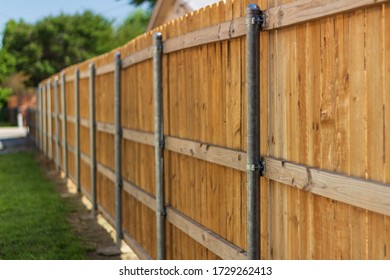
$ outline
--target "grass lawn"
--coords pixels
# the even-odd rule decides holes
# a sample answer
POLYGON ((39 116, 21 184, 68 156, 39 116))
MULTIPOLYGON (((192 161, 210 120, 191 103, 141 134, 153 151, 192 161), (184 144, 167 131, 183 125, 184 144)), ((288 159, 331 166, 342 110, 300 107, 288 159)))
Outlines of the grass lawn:
POLYGON ((14 126, 16 125, 12 125, 12 124, 8 122, 4 122, 0 121, 0 127, 9 127, 14 126))
POLYGON ((76 260, 85 258, 85 249, 79 239, 74 235, 70 226, 66 220, 67 215, 71 209, 53 188, 53 183, 48 180, 40 169, 33 153, 23 153, 0 155, 0 259, 51 260, 76 260))

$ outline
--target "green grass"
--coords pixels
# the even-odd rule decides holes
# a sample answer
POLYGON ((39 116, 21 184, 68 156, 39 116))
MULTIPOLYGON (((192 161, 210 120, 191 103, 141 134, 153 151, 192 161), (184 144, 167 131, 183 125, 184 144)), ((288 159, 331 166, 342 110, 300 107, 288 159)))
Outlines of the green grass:
POLYGON ((0 121, 0 127, 11 127, 16 126, 8 122, 4 122, 0 121))
POLYGON ((18 153, 16 154, 0 155, 0 259, 15 260, 70 260, 85 259, 85 250, 65 219, 71 209, 53 188, 53 183, 46 178, 36 161, 33 153, 18 153))

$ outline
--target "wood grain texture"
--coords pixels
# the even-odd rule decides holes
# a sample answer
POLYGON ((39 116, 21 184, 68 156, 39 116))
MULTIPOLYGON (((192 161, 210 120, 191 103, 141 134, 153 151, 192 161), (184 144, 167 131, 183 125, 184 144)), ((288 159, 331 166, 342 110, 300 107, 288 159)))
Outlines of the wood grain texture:
POLYGON ((332 15, 335 15, 339 13, 343 13, 357 9, 362 9, 371 5, 376 5, 387 2, 389 0, 347 0, 343 1, 335 0, 321 0, 317 1, 305 0, 300 0, 296 1, 291 1, 291 3, 284 4, 267 10, 266 13, 267 20, 265 29, 267 30, 289 26, 291 25, 315 20, 332 15))
POLYGON ((165 148, 170 151, 176 152, 185 155, 190 156, 210 162, 243 171, 245 170, 246 158, 246 154, 242 152, 228 149, 216 146, 183 139, 179 139, 175 137, 166 137, 166 144, 165 148))
POLYGON ((382 183, 344 176, 336 173, 321 170, 270 158, 265 158, 266 169, 265 176, 275 181, 294 186, 301 189, 326 197, 340 201, 369 210, 389 215, 390 211, 390 205, 389 201, 390 195, 390 186, 382 183))
MULTIPOLYGON (((390 1, 359 0, 355 1, 259 0, 254 2, 267 12, 267 26, 260 36, 260 85, 261 155, 266 163, 265 175, 260 180, 261 234, 261 259, 388 259, 390 242, 389 177, 390 147, 389 90, 390 64, 389 21, 390 1)), ((154 158, 153 139, 153 85, 151 35, 156 31, 162 31, 165 45, 163 60, 163 87, 165 139, 164 162, 165 204, 172 212, 174 224, 167 223, 166 234, 167 257, 175 259, 205 259, 236 258, 236 253, 246 249, 246 151, 246 101, 245 12, 248 1, 227 0, 187 15, 139 37, 119 49, 62 70, 66 77, 66 110, 68 134, 67 138, 70 178, 75 178, 74 149, 75 114, 74 101, 74 70, 80 69, 82 78, 80 82, 81 150, 81 184, 88 195, 89 144, 82 139, 89 139, 88 105, 88 66, 93 60, 98 70, 96 81, 96 134, 98 169, 98 203, 111 217, 115 218, 114 185, 114 87, 113 64, 114 53, 120 51, 123 57, 122 72, 122 170, 124 187, 123 194, 123 227, 134 246, 141 246, 146 255, 156 258, 154 158)), ((49 88, 43 87, 43 149, 45 153, 55 155, 56 151, 50 148, 57 137, 53 132, 53 97, 49 98, 49 88)), ((54 79, 54 75, 41 82, 41 86, 54 79)))
POLYGON ((123 138, 127 140, 151 146, 155 145, 154 144, 154 136, 152 133, 139 131, 130 129, 123 128, 123 138))
POLYGON ((222 258, 230 260, 237 259, 243 260, 247 258, 243 253, 242 249, 237 247, 233 246, 206 228, 189 220, 189 219, 172 208, 167 208, 167 220, 178 228, 185 233, 190 236, 198 242, 206 247, 222 258))

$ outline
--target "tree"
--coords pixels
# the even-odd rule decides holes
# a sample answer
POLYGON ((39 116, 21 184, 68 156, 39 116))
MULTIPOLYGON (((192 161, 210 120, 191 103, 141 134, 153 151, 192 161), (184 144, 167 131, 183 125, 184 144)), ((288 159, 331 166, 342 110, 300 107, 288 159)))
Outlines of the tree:
POLYGON ((158 0, 130 0, 130 3, 137 6, 141 5, 145 3, 147 3, 152 7, 154 6, 157 1, 158 0))
MULTIPOLYGON (((158 0, 128 0, 129 4, 132 5, 139 6, 144 4, 148 5, 149 8, 152 9, 158 0)), ((121 0, 116 0, 119 1, 121 0)))
POLYGON ((12 92, 11 88, 8 87, 6 82, 7 82, 8 77, 15 71, 15 65, 16 61, 14 57, 8 53, 3 49, 1 49, 0 52, 0 110, 5 105, 8 100, 8 99, 12 92))
POLYGON ((127 17, 121 25, 116 29, 115 36, 115 40, 116 46, 123 45, 132 39, 145 32, 151 15, 151 11, 146 11, 142 9, 137 9, 127 17))
POLYGON ((30 80, 27 84, 31 86, 36 85, 43 79, 51 75, 72 64, 80 62, 89 58, 106 52, 114 47, 112 22, 102 16, 94 14, 90 11, 86 11, 82 14, 70 15, 62 14, 54 17, 50 16, 38 21, 35 25, 27 24, 22 20, 18 22, 12 20, 7 23, 4 31, 3 40, 3 49, 16 59, 15 68, 15 72, 23 72, 25 75, 30 76, 30 80))

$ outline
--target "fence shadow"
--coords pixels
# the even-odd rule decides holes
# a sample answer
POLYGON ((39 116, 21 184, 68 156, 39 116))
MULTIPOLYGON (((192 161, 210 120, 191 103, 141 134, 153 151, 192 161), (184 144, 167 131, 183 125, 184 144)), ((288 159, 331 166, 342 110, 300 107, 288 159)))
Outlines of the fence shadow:
POLYGON ((60 172, 56 170, 54 163, 42 155, 37 155, 37 160, 49 179, 53 182, 54 188, 70 207, 71 211, 68 217, 68 221, 76 233, 80 238, 83 244, 87 249, 86 258, 92 260, 132 260, 139 258, 124 243, 120 249, 117 248, 114 238, 115 236, 115 231, 107 221, 99 214, 96 216, 92 216, 91 206, 90 202, 81 194, 77 193, 76 187, 68 180, 64 179, 60 172))

